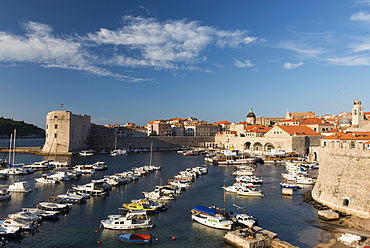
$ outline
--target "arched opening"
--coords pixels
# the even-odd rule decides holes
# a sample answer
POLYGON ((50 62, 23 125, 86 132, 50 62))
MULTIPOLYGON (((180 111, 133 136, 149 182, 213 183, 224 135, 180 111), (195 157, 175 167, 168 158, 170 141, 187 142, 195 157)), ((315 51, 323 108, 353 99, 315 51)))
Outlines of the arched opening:
POLYGON ((251 150, 252 149, 252 145, 251 142, 246 142, 244 145, 244 150, 251 150))
POLYGON ((254 143, 253 147, 253 151, 263 151, 263 145, 259 142, 255 142, 257 143, 254 143))
POLYGON ((275 149, 275 146, 271 143, 267 143, 266 142, 264 151, 269 152, 271 152, 272 149, 275 149))
POLYGON ((347 199, 343 199, 343 206, 349 206, 349 199, 345 198, 347 199))

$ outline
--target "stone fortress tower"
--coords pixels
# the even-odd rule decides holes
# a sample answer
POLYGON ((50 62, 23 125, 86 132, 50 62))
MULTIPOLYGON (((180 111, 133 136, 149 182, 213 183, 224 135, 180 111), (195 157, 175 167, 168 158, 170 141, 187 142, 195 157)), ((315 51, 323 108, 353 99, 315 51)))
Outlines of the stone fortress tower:
POLYGON ((318 178, 313 190, 312 195, 315 200, 337 211, 363 218, 370 219, 370 181, 368 178, 370 174, 370 151, 369 147, 370 141, 370 128, 369 123, 364 121, 364 114, 361 101, 355 99, 352 110, 352 126, 334 136, 322 138, 321 146, 317 151, 319 155, 320 163, 320 169, 318 178))
POLYGON ((90 133, 91 123, 91 117, 87 115, 77 115, 73 114, 69 111, 52 111, 47 114, 46 119, 46 138, 44 146, 42 151, 46 154, 70 154, 77 153, 81 150, 87 148, 87 138, 90 133))

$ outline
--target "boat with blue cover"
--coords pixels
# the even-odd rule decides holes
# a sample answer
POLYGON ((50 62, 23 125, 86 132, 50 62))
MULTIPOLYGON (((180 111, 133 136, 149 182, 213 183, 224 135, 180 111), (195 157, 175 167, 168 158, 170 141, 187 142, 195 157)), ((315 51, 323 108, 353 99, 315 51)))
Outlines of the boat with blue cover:
POLYGON ((121 241, 129 243, 138 244, 149 244, 151 243, 152 237, 151 235, 141 234, 132 234, 128 233, 126 234, 120 234, 116 236, 121 240, 121 241))

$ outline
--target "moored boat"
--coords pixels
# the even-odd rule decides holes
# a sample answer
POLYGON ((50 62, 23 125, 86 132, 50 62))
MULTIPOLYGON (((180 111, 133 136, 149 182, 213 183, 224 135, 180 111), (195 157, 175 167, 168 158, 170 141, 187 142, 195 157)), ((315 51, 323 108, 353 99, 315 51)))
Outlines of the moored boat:
POLYGON ((137 229, 150 228, 154 227, 154 225, 151 219, 147 217, 146 211, 135 210, 131 210, 125 215, 108 215, 108 219, 101 220, 101 224, 102 224, 104 228, 109 229, 122 230, 137 229))
POLYGON ((152 237, 151 235, 141 234, 133 234, 127 233, 129 234, 120 234, 116 236, 121 240, 121 241, 129 243, 138 244, 150 244, 152 239, 152 237))
POLYGON ((215 209, 206 207, 201 205, 198 205, 193 207, 194 208, 190 211, 192 212, 191 219, 198 222, 199 223, 210 227, 229 230, 231 229, 233 225, 233 221, 229 220, 228 220, 223 216, 221 216, 219 211, 215 209))
POLYGON ((12 192, 27 193, 32 191, 32 189, 29 185, 28 181, 18 181, 8 186, 8 191, 12 192))

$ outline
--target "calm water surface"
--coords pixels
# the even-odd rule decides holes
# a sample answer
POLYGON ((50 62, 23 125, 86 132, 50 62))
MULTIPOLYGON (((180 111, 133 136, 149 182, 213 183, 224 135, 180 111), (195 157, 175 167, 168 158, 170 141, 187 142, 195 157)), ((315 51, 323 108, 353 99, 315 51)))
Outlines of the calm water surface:
MULTIPOLYGON (((226 231, 210 228, 191 221, 190 216, 190 211, 193 206, 198 204, 208 206, 214 205, 224 207, 225 200, 227 211, 238 211, 232 204, 248 207, 248 211, 259 218, 259 225, 278 234, 280 239, 300 247, 312 247, 322 242, 326 232, 312 226, 318 223, 316 210, 309 204, 301 202, 303 190, 295 191, 294 196, 282 196, 279 184, 281 180, 280 173, 285 171, 285 166, 258 165, 255 174, 263 177, 265 181, 261 187, 265 194, 265 197, 257 197, 239 196, 229 193, 224 196, 222 186, 234 184, 234 180, 231 174, 235 168, 208 165, 209 170, 208 174, 196 179, 191 188, 185 191, 173 201, 168 204, 169 210, 151 216, 155 224, 153 229, 134 230, 127 232, 151 234, 154 238, 153 243, 147 247, 230 247, 222 238, 226 231)), ((174 152, 153 152, 153 165, 162 165, 162 170, 158 171, 129 184, 116 187, 107 196, 93 197, 83 204, 74 204, 71 211, 56 221, 44 221, 35 233, 26 233, 24 238, 12 241, 7 247, 91 247, 99 245, 99 247, 137 247, 137 245, 130 245, 119 241, 116 235, 125 231, 108 230, 100 228, 100 220, 105 219, 108 214, 116 214, 123 203, 129 202, 133 199, 143 198, 142 191, 152 191, 155 186, 165 182, 183 169, 205 164, 203 156, 188 157, 174 152), (101 244, 96 243, 101 240, 101 244)), ((149 153, 139 153, 126 156, 112 157, 106 154, 100 154, 89 157, 73 156, 69 158, 71 165, 93 163, 97 161, 105 161, 109 169, 92 175, 84 175, 79 180, 62 182, 58 185, 49 185, 35 184, 34 178, 41 176, 42 172, 38 172, 24 176, 11 176, 6 180, 1 180, 0 184, 9 184, 17 180, 28 180, 35 191, 27 194, 14 193, 11 200, 0 202, 0 217, 5 217, 10 213, 18 211, 23 207, 32 207, 40 201, 47 201, 49 197, 64 193, 74 184, 84 184, 93 179, 101 178, 105 175, 125 171, 131 168, 149 164, 149 153)), ((18 153, 15 159, 17 163, 33 163, 47 158, 38 155, 18 153)), ((36 139, 33 144, 29 139, 28 146, 43 146, 43 140, 36 139)), ((18 146, 27 146, 21 144, 21 139, 18 146)))

